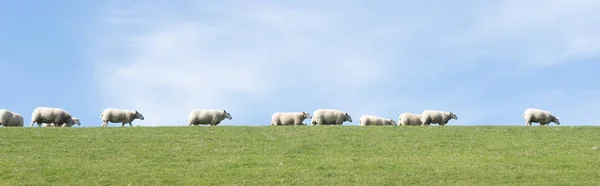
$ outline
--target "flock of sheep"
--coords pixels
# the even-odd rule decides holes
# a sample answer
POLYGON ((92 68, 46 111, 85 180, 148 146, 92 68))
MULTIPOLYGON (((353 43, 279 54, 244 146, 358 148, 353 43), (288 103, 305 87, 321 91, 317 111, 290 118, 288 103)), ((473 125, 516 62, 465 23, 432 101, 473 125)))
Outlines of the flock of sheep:
MULTIPOLYGON (((383 125, 394 125, 403 126, 418 125, 427 126, 431 124, 438 124, 443 127, 452 119, 458 120, 457 115, 451 112, 434 110, 425 110, 421 114, 409 113, 404 113, 400 114, 397 122, 393 119, 372 115, 362 115, 359 120, 360 126, 383 125)), ((271 126, 292 125, 306 125, 303 121, 307 119, 312 119, 311 125, 342 125, 343 122, 352 122, 352 118, 349 113, 334 109, 316 109, 311 116, 308 112, 277 112, 272 115, 271 120, 271 126)), ((38 127, 70 127, 74 125, 82 125, 78 118, 74 117, 68 112, 60 108, 38 107, 32 112, 30 128, 37 122, 38 127)), ((224 110, 214 109, 194 109, 189 112, 188 126, 208 125, 215 126, 225 119, 233 120, 231 114, 224 110)), ((127 123, 132 127, 132 122, 136 119, 144 120, 144 116, 139 111, 120 109, 108 108, 103 110, 100 116, 102 123, 101 127, 107 127, 108 123, 121 123, 124 127, 127 123)), ((530 126, 534 123, 539 123, 541 126, 548 125, 552 122, 560 126, 559 118, 545 110, 529 108, 524 111, 523 116, 526 122, 526 126, 530 126)), ((22 115, 5 109, 0 109, 0 126, 7 127, 24 127, 24 121, 22 115)))

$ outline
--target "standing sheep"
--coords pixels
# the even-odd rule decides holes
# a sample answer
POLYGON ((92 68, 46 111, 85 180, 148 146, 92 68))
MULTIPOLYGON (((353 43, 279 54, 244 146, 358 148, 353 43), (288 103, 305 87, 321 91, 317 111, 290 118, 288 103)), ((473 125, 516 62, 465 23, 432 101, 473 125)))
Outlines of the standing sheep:
POLYGON ((59 108, 42 107, 38 107, 33 111, 32 115, 31 120, 32 121, 30 127, 33 127, 33 123, 37 123, 40 128, 42 123, 46 123, 53 124, 57 126, 69 125, 73 125, 80 122, 73 120, 76 119, 71 114, 64 110, 59 108))
POLYGON ((360 126, 364 126, 377 125, 377 126, 382 125, 397 125, 395 121, 393 119, 389 119, 377 116, 371 115, 362 115, 359 120, 359 124, 360 126))
POLYGON ((559 117, 554 116, 553 114, 548 111, 539 109, 531 108, 529 108, 524 111, 523 116, 526 122, 526 126, 531 126, 533 122, 534 123, 540 123, 541 126, 549 125, 552 122, 557 123, 555 124, 560 125, 559 117))
POLYGON ((319 125, 342 125, 342 123, 346 121, 351 122, 352 122, 352 120, 351 116, 347 113, 339 110, 333 109, 318 109, 314 111, 312 121, 311 123, 313 126, 318 124, 319 125))
POLYGON ((190 111, 189 116, 188 122, 188 126, 197 125, 205 125, 209 124, 211 126, 215 126, 225 119, 233 120, 230 114, 226 110, 212 109, 195 109, 190 111))
POLYGON ((410 113, 403 113, 399 115, 398 124, 398 126, 402 125, 402 126, 421 125, 422 125, 421 116, 420 114, 410 113))
POLYGON ((306 112, 277 112, 272 115, 271 126, 284 125, 306 125, 302 122, 306 119, 312 118, 310 114, 306 112))
POLYGON ((443 126, 448 123, 449 120, 453 119, 458 120, 458 118, 454 113, 450 112, 433 110, 426 110, 422 112, 421 117, 422 125, 425 126, 432 124, 430 123, 438 124, 441 126, 443 126))
POLYGON ((132 124, 133 120, 137 119, 144 120, 144 117, 140 112, 133 110, 116 109, 112 108, 107 108, 101 113, 100 117, 102 121, 102 127, 107 127, 108 123, 122 123, 122 128, 123 126, 124 128, 125 124, 129 124, 132 128, 132 124))
POLYGON ((4 109, 0 109, 0 126, 7 127, 22 127, 24 126, 24 122, 23 118, 21 114, 17 113, 4 109))

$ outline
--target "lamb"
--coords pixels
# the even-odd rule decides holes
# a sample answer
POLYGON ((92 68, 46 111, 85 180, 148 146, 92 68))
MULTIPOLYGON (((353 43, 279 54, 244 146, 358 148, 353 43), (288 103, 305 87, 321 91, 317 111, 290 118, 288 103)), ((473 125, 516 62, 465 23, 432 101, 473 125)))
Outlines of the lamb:
MULTIPOLYGON (((64 124, 60 127, 71 127, 76 124, 81 125, 81 124, 78 118, 74 117, 72 117, 73 122, 71 123, 73 124, 64 124)), ((56 125, 51 123, 42 123, 41 127, 56 127, 56 125)))
POLYGON ((310 114, 306 112, 277 112, 272 115, 272 117, 271 126, 284 125, 306 125, 302 122, 306 119, 312 118, 310 114))
POLYGON ((352 119, 350 115, 346 112, 334 109, 318 109, 313 112, 313 116, 311 124, 314 126, 315 125, 342 125, 342 123, 346 121, 348 122, 352 122, 352 119))
POLYGON ((80 124, 78 120, 76 121, 74 117, 68 112, 64 110, 59 108, 43 107, 38 107, 33 111, 32 116, 31 122, 32 120, 30 127, 33 127, 33 123, 37 123, 40 128, 42 123, 46 123, 53 124, 57 126, 62 126, 66 125, 71 126, 75 124, 80 124))
POLYGON ((55 127, 55 125, 50 123, 43 123, 42 122, 41 127, 55 127))
POLYGON ((359 120, 359 125, 362 126, 379 125, 397 125, 395 121, 392 119, 385 118, 377 116, 371 115, 362 115, 359 120))
POLYGON ((233 120, 230 114, 226 110, 212 109, 195 109, 190 111, 189 116, 188 122, 188 126, 197 125, 207 125, 214 126, 218 125, 225 119, 233 120))
POLYGON ((534 123, 538 123, 542 126, 548 125, 552 122, 557 123, 555 124, 560 125, 559 117, 557 117, 548 111, 539 109, 531 108, 529 108, 524 111, 523 116, 526 122, 526 126, 531 126, 533 122, 534 123))
POLYGON ((449 120, 453 119, 458 120, 458 118, 455 113, 450 112, 433 110, 426 110, 422 112, 421 116, 422 126, 426 126, 432 124, 430 123, 438 124, 441 126, 443 126, 448 123, 449 120))
POLYGON ((7 127, 23 127, 24 125, 24 121, 22 115, 18 113, 13 112, 9 110, 4 109, 0 109, 0 126, 7 127))
POLYGON ((107 127, 108 123, 122 123, 122 128, 123 126, 124 128, 125 124, 129 124, 132 128, 132 122, 136 119, 144 120, 144 116, 139 112, 136 110, 115 109, 113 108, 107 108, 101 113, 100 117, 102 121, 102 127, 107 127))
POLYGON ((398 124, 398 126, 402 125, 402 126, 421 125, 422 123, 420 114, 410 113, 403 113, 399 115, 398 124))

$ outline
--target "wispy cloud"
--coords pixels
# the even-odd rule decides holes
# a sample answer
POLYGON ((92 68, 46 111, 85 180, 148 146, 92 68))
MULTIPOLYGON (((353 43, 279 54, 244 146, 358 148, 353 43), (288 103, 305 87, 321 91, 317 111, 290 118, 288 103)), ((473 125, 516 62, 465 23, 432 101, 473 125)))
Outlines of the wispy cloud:
MULTIPOLYGON (((381 4, 368 4, 364 1, 308 1, 304 4, 293 4, 276 1, 233 1, 207 2, 144 1, 117 5, 106 11, 107 15, 96 35, 100 36, 94 50, 98 78, 104 91, 104 106, 140 110, 148 120, 136 122, 141 125, 186 125, 188 110, 196 108, 214 108, 225 109, 232 113, 234 120, 222 124, 251 125, 267 125, 272 113, 278 111, 311 111, 318 108, 336 108, 350 112, 357 119, 362 114, 375 114, 395 119, 400 112, 419 112, 425 109, 451 110, 457 113, 462 124, 477 123, 492 115, 484 111, 488 107, 477 98, 486 97, 488 82, 511 81, 525 76, 517 73, 530 71, 533 66, 560 65, 575 58, 596 57, 600 52, 597 41, 599 36, 592 27, 598 28, 598 19, 588 17, 600 4, 593 1, 576 2, 552 1, 525 3, 518 1, 507 1, 489 5, 465 1, 449 4, 416 1, 388 2, 381 4), (585 6, 574 13, 573 9, 585 6)), ((504 112, 500 117, 513 112, 504 112)))

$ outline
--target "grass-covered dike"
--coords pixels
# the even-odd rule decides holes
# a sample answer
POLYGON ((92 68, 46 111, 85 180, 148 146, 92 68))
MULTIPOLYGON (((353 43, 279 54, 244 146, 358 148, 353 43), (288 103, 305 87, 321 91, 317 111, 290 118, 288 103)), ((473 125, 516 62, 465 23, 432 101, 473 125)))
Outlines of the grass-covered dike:
POLYGON ((476 126, 386 127, 326 126, 267 127, 219 126, 215 127, 131 127, 85 128, 0 128, 0 185, 129 185, 236 185, 466 185, 474 184, 481 185, 600 185, 600 127, 566 127, 476 126))

